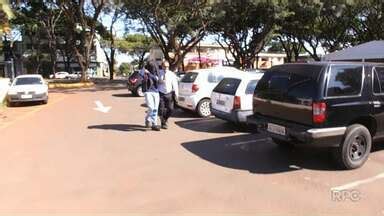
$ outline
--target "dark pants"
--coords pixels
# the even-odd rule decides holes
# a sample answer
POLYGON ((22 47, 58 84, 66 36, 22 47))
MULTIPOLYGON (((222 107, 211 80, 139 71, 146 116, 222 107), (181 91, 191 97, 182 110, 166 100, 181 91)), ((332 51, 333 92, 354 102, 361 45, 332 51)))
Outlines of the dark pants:
POLYGON ((173 94, 171 93, 166 94, 160 93, 159 113, 161 124, 167 124, 167 121, 172 114, 174 109, 174 103, 173 94))

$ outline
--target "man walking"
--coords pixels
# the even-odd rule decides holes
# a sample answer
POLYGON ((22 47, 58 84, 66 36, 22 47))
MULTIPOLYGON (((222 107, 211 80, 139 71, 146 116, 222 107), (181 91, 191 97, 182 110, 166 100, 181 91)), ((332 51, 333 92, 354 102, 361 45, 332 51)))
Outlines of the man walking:
POLYGON ((168 69, 169 65, 165 62, 163 62, 163 63, 159 68, 159 89, 160 97, 159 112, 161 123, 161 128, 163 129, 167 129, 168 127, 168 120, 171 115, 172 115, 174 108, 174 102, 175 104, 174 98, 177 98, 178 94, 178 82, 177 77, 174 72, 173 72, 168 69))
POLYGON ((143 79, 143 91, 145 91, 145 101, 148 108, 145 118, 145 125, 147 128, 151 128, 155 131, 159 131, 160 129, 158 125, 157 124, 157 120, 159 104, 159 100, 158 81, 159 81, 158 76, 155 69, 152 65, 148 63, 145 67, 141 73, 142 73, 143 79))

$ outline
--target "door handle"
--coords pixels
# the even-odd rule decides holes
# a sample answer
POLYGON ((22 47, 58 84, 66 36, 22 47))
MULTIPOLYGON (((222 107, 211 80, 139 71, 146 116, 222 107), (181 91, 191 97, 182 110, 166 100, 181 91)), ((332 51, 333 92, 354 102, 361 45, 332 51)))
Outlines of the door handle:
POLYGON ((373 101, 374 108, 378 108, 381 107, 381 102, 379 101, 373 101))

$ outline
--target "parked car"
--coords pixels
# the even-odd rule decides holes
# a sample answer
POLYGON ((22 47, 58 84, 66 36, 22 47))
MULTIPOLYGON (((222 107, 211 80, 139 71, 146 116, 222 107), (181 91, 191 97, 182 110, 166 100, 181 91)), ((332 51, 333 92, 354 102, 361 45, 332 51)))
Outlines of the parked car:
POLYGON ((81 77, 81 72, 74 72, 69 74, 68 74, 67 78, 70 79, 80 79, 81 77))
POLYGON ((243 72, 238 72, 236 78, 225 78, 219 82, 219 83, 214 89, 211 96, 211 109, 212 113, 215 117, 235 123, 239 123, 243 124, 246 123, 246 117, 253 114, 253 94, 257 83, 263 75, 263 73, 243 72))
POLYGON ((137 96, 142 97, 144 96, 144 93, 142 89, 142 84, 143 78, 139 73, 139 71, 134 71, 129 77, 127 83, 128 90, 132 92, 133 94, 137 96))
POLYGON ((71 76, 70 75, 68 72, 62 71, 60 72, 56 72, 55 75, 51 74, 50 77, 52 79, 67 79, 71 76))
POLYGON ((212 92, 215 87, 223 78, 228 77, 236 77, 237 73, 242 71, 232 67, 213 67, 215 68, 201 69, 192 71, 185 74, 179 83, 179 89, 178 106, 185 109, 197 112, 199 116, 203 117, 207 117, 211 115, 211 99, 210 99, 212 92))
POLYGON ((349 62, 324 62, 322 63, 298 64, 288 64, 277 66, 266 72, 257 85, 254 95, 254 115, 248 117, 249 124, 257 125, 259 130, 266 132, 278 145, 300 145, 318 147, 331 147, 337 162, 343 169, 353 169, 362 166, 367 160, 371 150, 372 140, 384 137, 384 64, 349 62))
POLYGON ((48 87, 46 83, 43 79, 41 75, 21 75, 16 77, 12 83, 7 93, 7 100, 9 107, 16 103, 23 102, 40 101, 45 104, 48 102, 48 87))

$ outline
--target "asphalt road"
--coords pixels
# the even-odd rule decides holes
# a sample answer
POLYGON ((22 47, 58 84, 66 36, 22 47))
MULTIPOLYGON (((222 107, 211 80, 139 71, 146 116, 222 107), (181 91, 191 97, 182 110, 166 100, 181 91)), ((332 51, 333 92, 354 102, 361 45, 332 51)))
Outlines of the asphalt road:
POLYGON ((272 215, 384 215, 384 173, 384 143, 377 145, 364 167, 353 171, 343 171, 336 169, 326 150, 301 149, 289 150, 280 149, 264 136, 250 133, 215 118, 201 119, 189 113, 178 111, 172 119, 168 130, 157 132, 143 129, 145 109, 142 98, 131 97, 125 89, 106 89, 75 91, 51 92, 49 105, 33 105, 0 109, 0 212, 5 215, 49 215, 56 214, 119 215, 123 214, 224 215, 253 215, 257 214, 272 215), (96 100, 112 108, 107 114, 94 110, 96 100))

